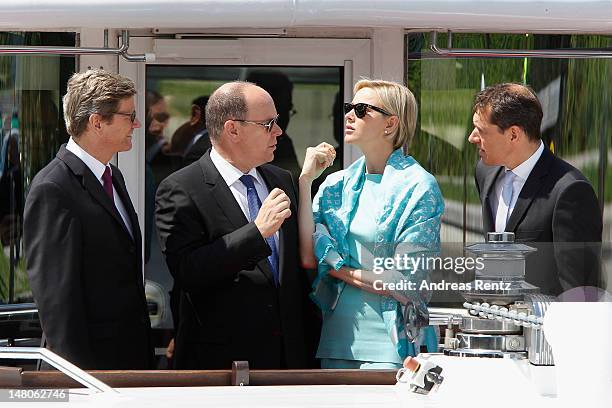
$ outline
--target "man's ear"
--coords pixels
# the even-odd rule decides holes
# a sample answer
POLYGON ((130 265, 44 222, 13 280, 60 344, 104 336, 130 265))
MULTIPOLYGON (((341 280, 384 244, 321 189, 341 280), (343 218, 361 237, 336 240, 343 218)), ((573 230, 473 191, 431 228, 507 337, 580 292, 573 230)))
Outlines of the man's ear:
POLYGON ((192 110, 191 114, 190 123, 191 126, 195 126, 197 124, 201 121, 202 113, 201 108, 197 105, 192 105, 192 110))
POLYGON ((242 137, 242 134, 239 128, 240 124, 238 122, 231 120, 227 120, 224 124, 224 135, 226 135, 231 142, 236 143, 240 141, 242 137))
POLYGON ((517 141, 524 137, 526 137, 526 135, 524 131, 521 127, 514 125, 508 129, 510 137, 510 141, 517 141))
POLYGON ((91 115, 90 115, 88 120, 89 124, 94 131, 98 131, 101 129, 102 121, 103 121, 102 116, 96 113, 95 113, 91 115))

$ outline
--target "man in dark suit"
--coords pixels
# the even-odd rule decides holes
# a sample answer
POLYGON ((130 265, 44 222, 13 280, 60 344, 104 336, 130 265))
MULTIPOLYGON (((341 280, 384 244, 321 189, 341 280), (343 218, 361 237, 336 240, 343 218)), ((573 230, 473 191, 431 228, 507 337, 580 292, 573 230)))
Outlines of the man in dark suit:
POLYGON ((256 70, 249 73, 246 80, 255 84, 267 91, 272 98, 279 115, 278 124, 283 131, 283 134, 277 138, 277 143, 274 158, 275 159, 270 163, 289 171, 296 181, 301 172, 301 167, 299 164, 292 139, 286 132, 292 115, 295 114, 292 99, 293 83, 285 73, 273 70, 256 70))
POLYGON ((602 228, 602 213, 592 186, 579 170, 557 157, 543 143, 540 137, 542 108, 535 94, 530 88, 517 84, 498 84, 486 88, 477 95, 473 115, 474 129, 468 140, 478 147, 481 159, 477 165, 475 178, 482 204, 484 232, 501 231, 515 232, 516 241, 536 247, 538 251, 527 258, 526 281, 539 287, 543 293, 556 296, 572 288, 588 286, 600 286, 600 255, 602 228))
POLYGON ((211 146, 206 128, 205 115, 205 108, 209 98, 208 96, 199 96, 192 101, 191 112, 190 119, 178 127, 172 136, 171 141, 171 149, 172 153, 179 155, 183 158, 180 167, 184 167, 199 159, 211 146))
POLYGON ((283 132, 276 123, 277 113, 272 99, 266 91, 250 83, 232 82, 222 86, 211 95, 206 110, 206 124, 213 147, 197 161, 171 175, 159 185, 156 200, 156 221, 168 267, 182 289, 179 324, 175 348, 175 367, 190 369, 229 369, 234 360, 248 360, 251 368, 268 369, 308 367, 314 360, 314 342, 304 328, 309 305, 307 279, 299 265, 297 238, 297 190, 289 172, 268 164, 273 158, 277 139, 283 132))
POLYGON ((61 147, 56 157, 35 176, 26 200, 24 219, 24 243, 26 250, 26 265, 34 298, 38 306, 42 327, 50 349, 80 367, 86 369, 145 369, 151 367, 153 355, 150 340, 150 325, 143 283, 140 227, 121 172, 109 162, 116 153, 131 149, 133 130, 141 126, 136 117, 134 98, 136 91, 132 80, 101 70, 75 74, 70 80, 63 103, 67 129, 72 138, 61 147))
POLYGON ((192 115, 190 123, 195 123, 192 130, 188 145, 186 147, 183 156, 181 167, 184 167, 200 159, 206 151, 212 147, 206 125, 205 109, 209 98, 208 96, 200 96, 193 101, 192 115))
POLYGON ((181 164, 183 167, 188 165, 200 159, 206 151, 212 147, 208 133, 207 129, 203 129, 194 135, 192 146, 191 144, 186 151, 181 164))

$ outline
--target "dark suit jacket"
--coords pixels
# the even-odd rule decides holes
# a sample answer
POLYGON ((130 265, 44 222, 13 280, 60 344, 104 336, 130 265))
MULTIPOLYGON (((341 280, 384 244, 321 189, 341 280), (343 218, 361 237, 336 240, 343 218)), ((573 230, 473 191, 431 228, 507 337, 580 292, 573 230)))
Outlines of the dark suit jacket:
POLYGON ((210 138, 207 131, 193 144, 194 145, 189 146, 185 152, 181 166, 184 167, 194 162, 198 161, 211 146, 210 138))
POLYGON ((272 252, 254 223, 248 222, 227 185, 212 162, 208 151, 200 160, 176 172, 163 181, 158 188, 156 200, 156 220, 162 247, 170 271, 184 292, 180 302, 180 322, 176 339, 175 364, 176 368, 203 369, 229 369, 233 360, 248 360, 251 368, 265 369, 309 367, 314 360, 313 342, 304 327, 309 318, 308 282, 298 260, 297 195, 290 173, 271 165, 259 166, 258 170, 270 190, 278 186, 290 197, 292 216, 282 224, 279 237, 280 286, 275 287, 267 258, 272 252))
POLYGON ((49 348, 78 366, 87 369, 149 369, 153 356, 150 341, 150 325, 143 285, 140 230, 137 217, 126 189, 124 180, 118 168, 112 166, 113 184, 129 215, 134 237, 130 236, 114 204, 106 194, 101 184, 85 164, 76 156, 67 150, 63 145, 53 160, 37 174, 32 183, 26 202, 24 218, 24 242, 26 249, 26 264, 31 286, 49 348))
MULTIPOLYGON (((539 249, 536 253, 528 256, 526 267, 526 281, 541 288, 542 293, 556 296, 569 289, 582 286, 600 286, 600 256, 602 229, 602 213, 592 186, 579 171, 566 162, 554 156, 546 147, 522 189, 507 224, 506 231, 514 232, 516 241, 526 243, 539 249)), ((491 210, 489 198, 494 195, 494 186, 504 167, 488 166, 479 161, 476 170, 476 182, 482 205, 484 234, 495 230, 494 215, 491 210)))

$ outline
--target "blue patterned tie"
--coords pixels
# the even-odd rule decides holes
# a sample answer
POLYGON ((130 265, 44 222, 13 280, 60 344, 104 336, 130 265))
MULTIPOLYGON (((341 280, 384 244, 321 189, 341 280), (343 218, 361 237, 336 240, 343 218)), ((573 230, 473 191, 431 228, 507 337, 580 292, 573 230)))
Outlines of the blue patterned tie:
POLYGON ((504 202, 508 208, 508 211, 506 215, 506 224, 511 212, 509 211, 513 196, 513 182, 516 175, 511 171, 507 171, 502 190, 502 198, 504 202))
MULTIPOLYGON (((262 205, 254 185, 254 178, 250 175, 246 174, 240 177, 240 181, 247 187, 247 198, 250 218, 249 221, 253 223, 262 205)), ((273 233, 273 235, 265 239, 271 249, 272 253, 268 258, 269 263, 273 274, 275 285, 278 286, 279 280, 278 262, 279 259, 273 233)))

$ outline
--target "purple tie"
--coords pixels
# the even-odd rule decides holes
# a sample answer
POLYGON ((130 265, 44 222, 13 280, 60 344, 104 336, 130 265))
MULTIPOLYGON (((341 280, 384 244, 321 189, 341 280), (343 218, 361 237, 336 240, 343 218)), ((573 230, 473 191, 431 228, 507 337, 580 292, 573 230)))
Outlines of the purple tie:
POLYGON ((107 165, 104 172, 102 176, 103 184, 104 189, 107 194, 113 203, 114 203, 113 189, 112 181, 111 170, 110 166, 107 165))

